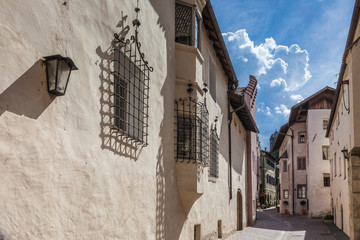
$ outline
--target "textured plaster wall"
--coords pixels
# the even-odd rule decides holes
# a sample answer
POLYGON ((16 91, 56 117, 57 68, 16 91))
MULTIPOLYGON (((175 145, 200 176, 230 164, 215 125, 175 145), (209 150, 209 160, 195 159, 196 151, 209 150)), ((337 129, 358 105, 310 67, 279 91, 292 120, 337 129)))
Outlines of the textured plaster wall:
POLYGON ((325 138, 325 134, 326 130, 323 129, 323 119, 328 119, 330 114, 330 109, 316 109, 312 110, 308 110, 307 123, 307 133, 309 141, 308 148, 308 168, 307 172, 308 174, 307 178, 308 186, 308 193, 309 209, 308 216, 311 217, 322 216, 331 213, 331 206, 330 187, 324 187, 323 174, 326 173, 330 173, 330 160, 323 160, 322 153, 322 146, 329 146, 329 139, 325 138))
POLYGON ((291 196, 292 191, 291 174, 292 176, 291 170, 291 166, 292 166, 290 162, 291 160, 291 139, 289 136, 285 136, 285 137, 280 147, 279 152, 279 156, 283 156, 282 155, 286 150, 289 158, 284 158, 280 159, 280 168, 279 175, 281 200, 280 203, 280 212, 285 214, 285 210, 287 210, 289 214, 292 208, 292 194, 291 196), (287 160, 287 168, 288 168, 287 172, 283 172, 284 161, 287 160), (288 190, 289 196, 286 200, 284 197, 284 190, 288 190), (288 205, 284 205, 284 201, 288 201, 288 205))
MULTIPOLYGON (((353 145, 353 134, 351 134, 352 125, 351 118, 351 111, 350 114, 344 109, 344 98, 348 106, 349 101, 348 94, 349 94, 348 87, 344 85, 345 92, 341 91, 339 96, 339 100, 337 104, 333 122, 330 131, 329 139, 330 145, 331 183, 331 187, 332 213, 335 217, 334 222, 339 228, 342 228, 345 233, 350 236, 350 221, 349 176, 349 162, 344 160, 342 150, 345 148, 350 150, 353 145), (341 206, 343 206, 343 224, 341 220, 341 206), (340 173, 339 162, 341 166, 341 171, 340 173), (336 172, 335 169, 335 160, 336 162, 336 172), (344 173, 344 166, 346 171, 344 173), (336 159, 334 158, 336 153, 336 159), (345 94, 344 97, 341 95, 345 94)), ((344 79, 351 79, 351 64, 349 64, 344 74, 344 79)), ((349 57, 346 61, 349 62, 349 57)))
POLYGON ((141 12, 140 41, 149 63, 156 70, 151 74, 149 130, 149 146, 145 148, 133 148, 115 141, 111 136, 108 123, 108 97, 111 41, 115 32, 129 36, 134 33, 131 22, 134 18, 135 1, 39 1, 3 1, 0 7, 1 25, 0 47, 4 57, 0 61, 0 68, 3 75, 0 85, 0 125, 2 130, 0 134, 1 144, 0 169, 2 176, 0 191, 0 230, 6 239, 176 239, 180 235, 182 224, 185 218, 179 204, 176 190, 173 155, 172 140, 173 119, 165 116, 173 116, 174 74, 173 11, 174 1, 139 1, 141 12), (44 67, 39 58, 58 53, 72 58, 79 69, 72 73, 66 96, 54 98, 47 93, 44 67))
MULTIPOLYGON (((224 237, 235 231, 237 219, 237 191, 243 195, 241 221, 246 225, 245 177, 246 139, 245 130, 235 115, 232 125, 232 197, 229 201, 228 162, 228 124, 226 91, 227 85, 225 75, 207 38, 203 31, 203 56, 206 62, 210 53, 215 60, 218 82, 216 103, 207 96, 210 125, 218 115, 218 132, 220 139, 219 178, 214 182, 208 179, 207 168, 203 169, 204 192, 186 216, 179 198, 174 153, 174 102, 178 87, 175 67, 184 63, 175 59, 174 26, 174 1, 161 1, 147 0, 139 1, 141 25, 139 31, 139 37, 145 57, 154 69, 150 76, 149 145, 145 147, 136 147, 119 138, 110 131, 110 91, 112 78, 110 74, 112 57, 111 44, 115 32, 127 38, 134 34, 132 23, 136 1, 46 1, 37 0, 29 2, 4 0, 0 7, 0 50, 4 56, 0 61, 0 68, 3 77, 0 83, 0 141, 4 143, 0 145, 0 169, 2 176, 0 187, 0 235, 7 239, 187 239, 193 238, 195 224, 201 224, 202 238, 214 240, 217 236, 217 221, 222 220, 224 237), (79 70, 72 73, 66 96, 55 97, 48 94, 45 76, 45 68, 40 58, 54 54, 72 57, 79 70)), ((197 57, 196 81, 200 82, 205 64, 197 57)))

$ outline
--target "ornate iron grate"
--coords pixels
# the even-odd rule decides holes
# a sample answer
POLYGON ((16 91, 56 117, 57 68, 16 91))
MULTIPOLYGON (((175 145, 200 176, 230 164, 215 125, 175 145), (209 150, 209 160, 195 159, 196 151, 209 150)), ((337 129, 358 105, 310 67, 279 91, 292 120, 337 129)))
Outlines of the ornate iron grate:
MULTIPOLYGON (((123 136, 138 144, 146 146, 148 143, 148 126, 149 90, 149 74, 153 71, 152 67, 148 66, 148 62, 144 58, 144 53, 141 52, 141 45, 138 39, 138 28, 141 24, 137 18, 133 21, 133 25, 136 26, 135 35, 131 36, 131 38, 126 40, 120 38, 118 34, 114 34, 115 38, 114 45, 114 69, 112 73, 114 77, 113 106, 113 127, 123 136)), ((139 8, 135 8, 138 16, 139 8)))
POLYGON ((210 167, 209 169, 210 175, 217 178, 219 175, 219 139, 218 137, 216 128, 215 128, 211 130, 210 141, 210 167))
POLYGON ((198 163, 207 166, 208 164, 209 141, 208 118, 208 111, 205 105, 191 98, 181 99, 176 100, 175 105, 175 132, 176 130, 175 139, 175 151, 176 161, 185 162, 183 161, 198 163))

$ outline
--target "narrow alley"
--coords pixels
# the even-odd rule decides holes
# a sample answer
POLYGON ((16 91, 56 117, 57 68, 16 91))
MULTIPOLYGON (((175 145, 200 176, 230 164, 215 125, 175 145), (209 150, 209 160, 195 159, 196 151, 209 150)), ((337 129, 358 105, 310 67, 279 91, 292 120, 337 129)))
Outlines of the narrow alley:
POLYGON ((255 240, 301 240, 305 239, 308 240, 344 240, 349 239, 344 233, 332 224, 324 224, 321 219, 312 219, 302 215, 286 215, 277 213, 274 208, 268 209, 257 211, 257 221, 253 227, 249 227, 229 238, 228 240, 248 239, 255 240))

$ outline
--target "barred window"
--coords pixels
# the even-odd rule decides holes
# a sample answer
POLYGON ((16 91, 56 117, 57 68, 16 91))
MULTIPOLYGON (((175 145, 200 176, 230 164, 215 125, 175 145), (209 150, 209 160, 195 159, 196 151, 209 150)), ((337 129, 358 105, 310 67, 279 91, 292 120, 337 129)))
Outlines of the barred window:
POLYGON ((306 185, 297 185, 297 198, 301 199, 305 199, 306 197, 306 185))
POLYGON ((149 72, 153 70, 147 66, 147 62, 143 61, 142 56, 136 59, 137 51, 136 47, 130 46, 137 43, 135 41, 131 43, 118 41, 114 48, 114 69, 113 73, 114 77, 114 91, 113 95, 114 99, 114 111, 113 124, 116 130, 122 135, 128 137, 132 140, 140 144, 147 145, 148 127, 148 103, 149 81, 149 72))
POLYGON ((208 112, 205 106, 201 103, 193 99, 178 99, 175 105, 176 117, 175 121, 176 127, 176 139, 175 144, 176 156, 176 160, 180 160, 183 163, 186 159, 189 163, 191 161, 200 163, 207 167, 208 163, 209 142, 208 119, 208 112))
POLYGON ((175 40, 176 42, 200 48, 200 27, 201 19, 197 12, 195 7, 187 4, 177 2, 175 5, 175 40))
POLYGON ((328 173, 324 173, 323 175, 324 187, 330 187, 330 174, 328 173))
POLYGON ((210 147, 210 175, 214 177, 218 177, 219 175, 219 169, 218 171, 219 165, 219 139, 217 133, 216 128, 211 130, 210 147))
POLYGON ((322 159, 324 160, 328 160, 329 158, 329 146, 322 146, 322 159))

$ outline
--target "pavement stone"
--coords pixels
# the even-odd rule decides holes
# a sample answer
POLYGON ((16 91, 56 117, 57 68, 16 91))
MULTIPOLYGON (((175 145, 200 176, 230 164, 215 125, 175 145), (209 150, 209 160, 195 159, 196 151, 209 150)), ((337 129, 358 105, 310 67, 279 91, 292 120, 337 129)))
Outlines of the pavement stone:
POLYGON ((324 224, 321 219, 314 219, 301 215, 285 215, 277 213, 274 208, 270 209, 258 210, 256 223, 252 227, 248 227, 241 231, 239 231, 234 235, 226 239, 229 240, 299 240, 349 240, 349 237, 333 224, 324 224))

